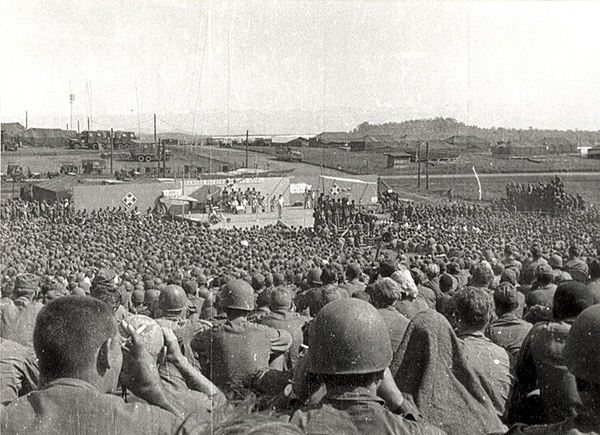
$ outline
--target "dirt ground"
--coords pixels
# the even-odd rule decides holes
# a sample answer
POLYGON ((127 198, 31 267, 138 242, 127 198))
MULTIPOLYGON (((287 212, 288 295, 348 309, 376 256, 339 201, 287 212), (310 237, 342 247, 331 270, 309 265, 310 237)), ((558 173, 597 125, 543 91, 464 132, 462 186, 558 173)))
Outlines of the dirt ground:
MULTIPOLYGON (((394 171, 371 171, 384 177, 389 186, 403 193, 407 199, 445 201, 448 189, 452 188, 454 197, 459 200, 477 201, 478 195, 477 182, 471 171, 472 166, 476 166, 482 182, 482 201, 487 202, 505 195, 505 186, 511 181, 533 183, 549 181, 553 173, 557 173, 562 177, 569 192, 581 194, 588 204, 600 205, 600 161, 571 156, 554 156, 541 163, 493 159, 489 156, 467 156, 455 164, 435 165, 430 168, 430 190, 425 189, 424 168, 421 188, 417 189, 416 166, 394 171), (526 175, 504 174, 511 169, 515 172, 531 172, 526 175), (536 174, 544 170, 550 173, 536 174), (499 172, 493 175, 488 172, 499 172)), ((62 162, 73 162, 80 167, 82 159, 100 158, 101 151, 52 148, 22 148, 14 152, 2 152, 0 156, 2 173, 6 173, 7 163, 19 162, 25 172, 37 172, 44 176, 49 172, 58 172, 62 162)), ((246 150, 214 147, 194 148, 176 145, 172 149, 173 157, 167 164, 175 173, 182 174, 184 165, 189 164, 212 169, 213 172, 219 169, 219 164, 225 162, 231 165, 244 166, 246 161, 246 150)), ((276 159, 274 155, 253 151, 251 146, 248 156, 248 167, 263 170, 291 170, 293 175, 326 175, 348 177, 348 173, 316 164, 283 162, 276 159)), ((113 171, 135 168, 144 174, 146 167, 157 168, 158 162, 144 163, 115 160, 113 162, 113 171)), ((358 156, 363 154, 336 150, 354 164, 363 164, 367 156, 358 156)), ((2 198, 11 197, 13 187, 11 182, 2 184, 2 198)), ((107 168, 101 178, 110 178, 110 161, 106 160, 107 168)), ((18 192, 20 185, 16 184, 14 189, 18 192)))

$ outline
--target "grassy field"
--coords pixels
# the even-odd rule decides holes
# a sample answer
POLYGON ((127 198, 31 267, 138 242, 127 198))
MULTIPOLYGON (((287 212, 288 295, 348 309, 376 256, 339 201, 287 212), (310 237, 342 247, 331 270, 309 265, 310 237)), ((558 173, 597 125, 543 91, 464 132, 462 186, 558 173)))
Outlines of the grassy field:
MULTIPOLYGON (((564 155, 550 156, 539 162, 534 162, 524 159, 499 159, 487 154, 466 154, 451 162, 431 162, 429 170, 431 174, 459 174, 470 173, 474 165, 479 173, 547 172, 577 172, 600 171, 600 160, 587 159, 580 156, 564 155)), ((417 163, 410 163, 406 167, 390 169, 386 168, 387 162, 387 155, 373 152, 354 152, 337 149, 302 148, 298 150, 302 153, 305 162, 340 170, 353 174, 377 174, 382 176, 393 175, 408 175, 417 173, 417 163)), ((250 150, 275 155, 277 147, 250 147, 250 150)), ((425 168, 423 163, 421 172, 425 173, 425 168)))
MULTIPOLYGON (((387 185, 404 195, 407 199, 419 200, 427 198, 438 200, 447 201, 446 197, 448 190, 452 187, 454 198, 469 201, 477 201, 479 193, 476 178, 472 176, 458 176, 430 177, 429 184, 429 190, 425 190, 425 177, 421 178, 421 189, 417 188, 417 178, 383 178, 387 185)), ((547 175, 526 174, 528 175, 499 175, 495 176, 479 175, 482 187, 482 201, 487 204, 496 198, 505 197, 506 193, 505 188, 512 181, 519 183, 529 183, 548 182, 552 177, 547 175)), ((560 176, 564 182, 567 192, 574 194, 579 193, 585 200, 588 205, 600 206, 600 173, 576 174, 561 173, 560 176)))

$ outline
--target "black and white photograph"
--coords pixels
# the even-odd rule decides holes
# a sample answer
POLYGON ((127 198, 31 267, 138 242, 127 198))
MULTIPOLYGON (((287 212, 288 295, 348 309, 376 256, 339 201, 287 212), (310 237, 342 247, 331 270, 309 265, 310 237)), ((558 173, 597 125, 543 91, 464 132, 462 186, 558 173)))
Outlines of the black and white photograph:
POLYGON ((0 0, 0 189, 0 434, 5 435, 580 435, 600 433, 600 1, 377 0, 0 0))

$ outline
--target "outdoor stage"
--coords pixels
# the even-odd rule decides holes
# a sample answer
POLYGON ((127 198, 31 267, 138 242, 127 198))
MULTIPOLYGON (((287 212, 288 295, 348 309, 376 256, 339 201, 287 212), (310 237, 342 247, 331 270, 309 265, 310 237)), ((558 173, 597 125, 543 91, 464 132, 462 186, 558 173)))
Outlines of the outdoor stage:
MULTIPOLYGON (((271 213, 262 213, 254 214, 250 213, 242 214, 224 214, 225 218, 229 218, 230 222, 223 221, 211 226, 211 228, 218 229, 222 228, 226 229, 235 227, 238 228, 246 228, 256 226, 262 227, 276 224, 278 220, 278 213, 276 211, 271 213)), ((290 226, 312 227, 314 223, 313 213, 313 209, 305 209, 301 207, 284 207, 283 214, 283 223, 290 226)), ((208 214, 202 214, 192 213, 184 215, 184 218, 195 222, 208 222, 208 214)))

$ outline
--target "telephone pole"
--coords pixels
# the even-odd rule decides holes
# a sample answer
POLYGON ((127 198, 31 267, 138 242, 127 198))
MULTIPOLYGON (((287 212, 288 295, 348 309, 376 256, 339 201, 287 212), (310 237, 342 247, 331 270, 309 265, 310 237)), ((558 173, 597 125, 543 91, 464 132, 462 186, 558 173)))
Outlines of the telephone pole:
POLYGON ((245 166, 247 170, 249 166, 248 159, 249 161, 249 150, 248 135, 249 133, 247 129, 246 134, 246 162, 245 166))

